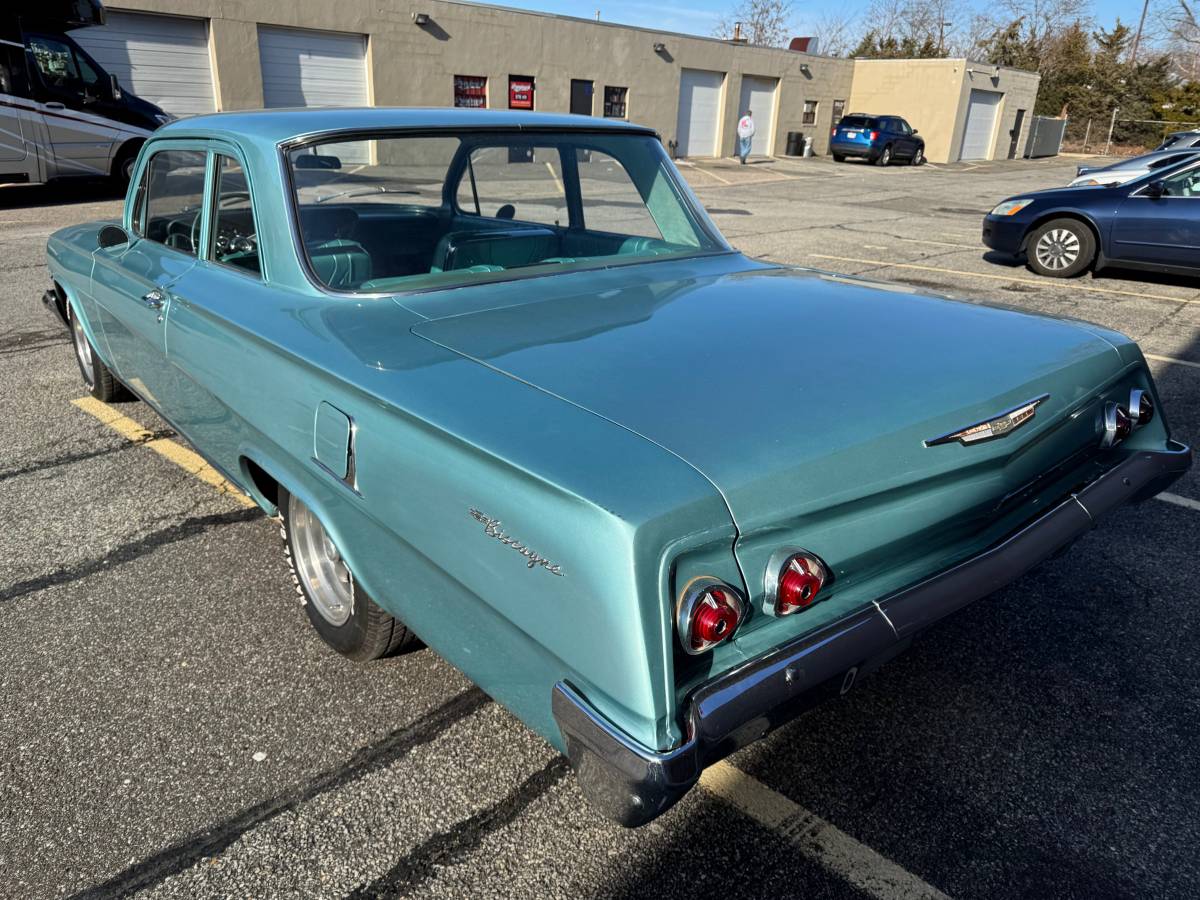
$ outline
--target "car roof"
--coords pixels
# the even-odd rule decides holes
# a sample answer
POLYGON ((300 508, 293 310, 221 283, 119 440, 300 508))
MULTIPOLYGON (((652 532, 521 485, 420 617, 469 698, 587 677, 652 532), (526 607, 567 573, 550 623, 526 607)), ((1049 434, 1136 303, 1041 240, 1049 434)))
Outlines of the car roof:
POLYGON ((522 111, 455 108, 409 108, 366 107, 362 108, 305 108, 260 110, 211 114, 180 119, 155 131, 155 137, 228 137, 274 145, 291 142, 305 137, 329 132, 426 129, 465 130, 486 129, 509 130, 596 130, 655 134, 652 129, 618 120, 586 116, 522 111))
POLYGON ((1117 169, 1134 169, 1147 167, 1162 159, 1172 157, 1179 157, 1181 161, 1190 156, 1200 156, 1200 148, 1177 148, 1151 152, 1114 163, 1104 168, 1108 170, 1117 169))

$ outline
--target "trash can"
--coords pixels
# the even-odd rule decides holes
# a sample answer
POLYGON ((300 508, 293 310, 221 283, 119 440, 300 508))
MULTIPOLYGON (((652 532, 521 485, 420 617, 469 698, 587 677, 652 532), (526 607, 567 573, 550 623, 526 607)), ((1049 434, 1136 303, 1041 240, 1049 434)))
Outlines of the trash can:
POLYGON ((787 133, 786 148, 785 153, 789 156, 800 156, 802 152, 803 136, 801 132, 791 131, 787 133))

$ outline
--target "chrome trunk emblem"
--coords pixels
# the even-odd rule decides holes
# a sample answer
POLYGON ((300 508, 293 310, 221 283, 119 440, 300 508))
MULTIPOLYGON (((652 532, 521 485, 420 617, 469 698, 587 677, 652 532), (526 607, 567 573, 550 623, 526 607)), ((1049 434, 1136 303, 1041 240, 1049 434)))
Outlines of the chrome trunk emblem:
POLYGON ((560 565, 553 563, 503 531, 501 521, 489 516, 474 507, 468 510, 469 515, 484 526, 484 532, 487 536, 497 539, 503 544, 517 551, 526 559, 526 565, 529 570, 539 566, 552 574, 560 577, 564 575, 560 565))
POLYGON ((1050 394, 1043 394, 989 419, 981 421, 935 438, 924 440, 925 447, 931 447, 956 441, 964 445, 968 445, 1006 436, 1034 418, 1038 406, 1049 398, 1050 394))

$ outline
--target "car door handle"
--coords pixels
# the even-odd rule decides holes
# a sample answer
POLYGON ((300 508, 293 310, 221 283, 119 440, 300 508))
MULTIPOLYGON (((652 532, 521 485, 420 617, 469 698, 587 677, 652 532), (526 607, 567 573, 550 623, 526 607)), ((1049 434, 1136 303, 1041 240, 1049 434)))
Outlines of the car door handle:
POLYGON ((142 300, 149 308, 157 310, 162 308, 166 299, 166 294, 157 289, 153 289, 142 296, 142 300))
POLYGON ((55 101, 45 102, 45 106, 47 109, 60 110, 65 110, 65 106, 63 103, 55 101))

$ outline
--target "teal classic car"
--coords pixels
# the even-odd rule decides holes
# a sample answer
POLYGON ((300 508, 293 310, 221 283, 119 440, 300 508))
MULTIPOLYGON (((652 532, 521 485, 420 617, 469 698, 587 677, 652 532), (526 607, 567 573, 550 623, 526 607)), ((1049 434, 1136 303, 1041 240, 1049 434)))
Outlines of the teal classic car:
POLYGON ((727 245, 649 130, 615 121, 497 111, 360 109, 238 113, 193 118, 161 128, 139 153, 122 220, 58 231, 47 245, 53 284, 43 299, 70 327, 84 381, 97 399, 142 398, 269 515, 278 515, 309 620, 329 645, 354 660, 374 659, 413 644, 417 635, 568 756, 590 801, 626 826, 653 820, 695 784, 702 769, 826 698, 839 696, 940 618, 1006 584, 1073 541, 1113 508, 1156 494, 1190 466, 1191 450, 1172 440, 1142 353, 1131 340, 1102 328, 920 295, 908 289, 750 260, 727 245))

